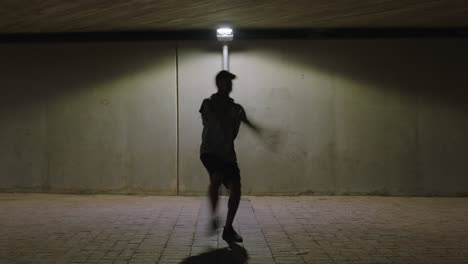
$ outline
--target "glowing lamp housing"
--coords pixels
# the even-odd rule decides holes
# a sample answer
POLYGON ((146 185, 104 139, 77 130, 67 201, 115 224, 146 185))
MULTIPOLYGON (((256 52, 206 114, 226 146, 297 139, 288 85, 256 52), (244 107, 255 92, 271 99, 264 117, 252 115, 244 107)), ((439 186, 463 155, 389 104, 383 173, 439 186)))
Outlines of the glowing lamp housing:
POLYGON ((234 40, 233 39, 233 30, 230 28, 225 27, 217 29, 217 40, 225 42, 234 40))

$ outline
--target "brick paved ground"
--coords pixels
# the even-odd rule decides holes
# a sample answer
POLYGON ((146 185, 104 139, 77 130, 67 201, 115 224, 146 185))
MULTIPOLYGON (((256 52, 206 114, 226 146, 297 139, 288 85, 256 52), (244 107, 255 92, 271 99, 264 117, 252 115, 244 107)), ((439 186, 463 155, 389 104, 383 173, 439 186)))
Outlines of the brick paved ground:
MULTIPOLYGON (((401 198, 379 197, 247 197, 242 201, 236 222, 236 226, 246 241, 230 249, 218 236, 206 236, 206 226, 208 218, 207 201, 202 197, 169 197, 147 196, 14 194, 0 194, 0 263, 232 263, 265 263, 453 263, 457 264, 468 263, 468 198, 401 198)), ((221 200, 223 208, 227 200, 221 200)))

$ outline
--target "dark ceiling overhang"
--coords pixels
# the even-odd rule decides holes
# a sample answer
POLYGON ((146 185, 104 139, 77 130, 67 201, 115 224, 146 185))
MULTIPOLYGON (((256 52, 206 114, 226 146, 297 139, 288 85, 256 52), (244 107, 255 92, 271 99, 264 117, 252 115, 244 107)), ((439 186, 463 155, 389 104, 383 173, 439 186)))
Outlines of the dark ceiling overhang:
MULTIPOLYGON (((237 30, 235 33, 235 40, 264 39, 322 39, 345 38, 448 38, 464 38, 468 37, 468 27, 462 27, 458 28, 358 28, 324 29, 251 29, 237 30)), ((0 34, 0 42, 76 42, 99 41, 140 41, 163 40, 216 40, 215 30, 209 30, 189 30, 167 31, 133 31, 111 32, 81 32, 59 33, 28 33, 0 34)))

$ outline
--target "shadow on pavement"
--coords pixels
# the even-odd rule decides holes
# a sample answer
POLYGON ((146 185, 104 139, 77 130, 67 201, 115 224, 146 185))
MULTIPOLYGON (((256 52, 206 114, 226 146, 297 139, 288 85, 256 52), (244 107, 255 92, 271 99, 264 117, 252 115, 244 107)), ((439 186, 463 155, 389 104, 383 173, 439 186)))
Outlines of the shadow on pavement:
POLYGON ((229 247, 211 250, 195 256, 191 256, 183 260, 180 264, 220 264, 218 263, 227 264, 245 264, 248 259, 248 254, 246 250, 242 247, 234 243, 230 243, 229 247))

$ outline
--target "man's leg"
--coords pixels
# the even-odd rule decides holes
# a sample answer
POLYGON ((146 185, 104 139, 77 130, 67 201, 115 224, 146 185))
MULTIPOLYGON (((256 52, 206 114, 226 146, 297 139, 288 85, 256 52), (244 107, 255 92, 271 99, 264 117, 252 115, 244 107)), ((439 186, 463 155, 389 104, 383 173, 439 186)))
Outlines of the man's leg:
POLYGON ((216 213, 219 195, 218 191, 220 186, 221 186, 223 178, 223 176, 220 172, 216 171, 210 175, 209 195, 210 200, 211 204, 212 213, 213 217, 216 213))
POLYGON ((222 236, 223 239, 228 242, 242 242, 243 240, 241 236, 235 232, 232 226, 233 221, 235 216, 240 202, 241 192, 241 186, 239 180, 234 180, 229 183, 230 195, 228 203, 228 211, 227 215, 226 222, 222 236))
POLYGON ((218 229, 219 225, 219 222, 218 217, 216 213, 218 203, 219 195, 218 191, 220 186, 222 183, 223 175, 216 171, 211 174, 210 175, 209 196, 210 201, 211 205, 211 213, 212 211, 211 217, 212 217, 210 225, 210 232, 214 232, 218 229))
POLYGON ((240 181, 231 181, 229 185, 230 187, 230 194, 228 202, 228 210, 225 227, 228 228, 232 228, 232 224, 234 219, 237 212, 240 201, 241 193, 241 186, 240 181))

